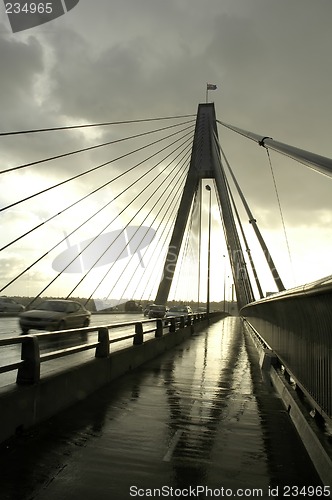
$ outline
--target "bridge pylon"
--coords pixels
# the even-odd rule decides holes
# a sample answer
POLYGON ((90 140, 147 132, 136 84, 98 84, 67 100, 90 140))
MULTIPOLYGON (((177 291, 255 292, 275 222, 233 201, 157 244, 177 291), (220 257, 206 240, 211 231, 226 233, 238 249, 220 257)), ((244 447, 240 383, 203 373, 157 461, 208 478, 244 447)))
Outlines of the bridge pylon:
MULTIPOLYGON (((202 179, 214 179, 221 208, 225 236, 239 309, 254 300, 254 296, 235 221, 226 178, 219 147, 215 110, 213 102, 199 105, 197 115, 191 158, 187 176, 165 261, 162 276, 156 296, 155 303, 164 305, 167 301, 172 281, 193 199, 197 192, 202 179)), ((222 254, 220 260, 220 269, 223 269, 222 262, 222 254)))

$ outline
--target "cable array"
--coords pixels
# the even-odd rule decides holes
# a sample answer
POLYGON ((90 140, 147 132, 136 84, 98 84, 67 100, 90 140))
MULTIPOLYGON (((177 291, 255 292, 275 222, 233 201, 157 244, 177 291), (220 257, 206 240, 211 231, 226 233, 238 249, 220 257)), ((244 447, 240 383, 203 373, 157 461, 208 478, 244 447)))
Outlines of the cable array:
MULTIPOLYGON (((30 305, 46 293, 55 295, 55 287, 62 296, 69 298, 76 294, 86 297, 86 302, 98 297, 123 299, 132 297, 138 300, 150 300, 156 292, 160 276, 159 268, 165 257, 189 165, 195 124, 194 115, 142 119, 1 132, 0 140, 18 140, 29 135, 31 142, 42 134, 51 145, 54 134, 65 134, 77 142, 78 136, 69 135, 81 131, 98 130, 103 139, 93 144, 83 144, 76 148, 66 147, 67 151, 0 169, 1 178, 28 181, 23 195, 16 196, 13 188, 0 209, 0 217, 15 209, 38 216, 40 207, 47 213, 29 227, 12 228, 1 243, 0 257, 7 261, 21 253, 12 273, 7 272, 0 283, 0 291, 16 292, 22 288, 22 283, 32 277, 33 298, 30 305), (48 185, 38 189, 33 180, 42 177, 48 185), (56 202, 45 209, 43 205, 52 195, 56 202), (121 267, 119 263, 125 257, 127 263, 121 267)), ((173 282, 172 293, 177 295, 181 276, 198 266, 198 288, 200 282, 199 259, 191 242, 194 237, 194 213, 201 201, 196 193, 191 209, 176 274, 178 282, 173 282)), ((213 143, 220 158, 221 153, 232 176, 228 162, 215 135, 213 143)), ((90 137, 83 136, 79 139, 91 141, 90 137)), ((232 197, 233 211, 237 211, 232 197)), ((243 240, 245 235, 241 226, 243 240)), ((221 215, 220 199, 218 202, 221 215)))
MULTIPOLYGON (((112 286, 108 286, 107 298, 114 292, 119 297, 119 283, 123 290, 121 296, 132 293, 136 296, 143 290, 139 299, 143 301, 144 295, 150 297, 155 287, 152 283, 150 261, 155 264, 156 259, 151 257, 151 248, 154 247, 154 257, 161 258, 174 217, 189 161, 194 129, 194 120, 182 120, 193 115, 120 122, 111 122, 0 133, 0 137, 57 132, 90 127, 108 127, 118 125, 130 125, 161 120, 175 120, 172 124, 137 133, 130 133, 118 138, 1 170, 0 175, 16 176, 24 169, 29 169, 30 175, 47 173, 49 162, 62 161, 69 156, 77 157, 84 153, 92 154, 97 150, 104 149, 110 158, 75 174, 60 178, 49 186, 12 201, 1 208, 0 213, 4 214, 18 206, 27 211, 31 210, 31 202, 38 204, 38 200, 54 191, 61 201, 62 190, 65 185, 73 186, 73 200, 59 208, 55 206, 47 218, 11 237, 0 248, 0 258, 10 258, 10 253, 16 254, 18 245, 24 248, 27 241, 32 259, 0 285, 0 292, 19 290, 31 272, 38 276, 39 268, 48 267, 47 279, 38 291, 34 285, 34 295, 30 305, 47 291, 51 297, 54 292, 55 281, 61 296, 68 298, 77 293, 87 297, 86 302, 101 293, 101 287, 111 279, 112 286), (65 235, 45 247, 40 241, 48 241, 48 230, 55 224, 61 225, 70 221, 73 209, 83 214, 81 220, 75 225, 70 224, 62 229, 65 235), (55 275, 51 270, 50 259, 56 249, 60 250, 65 242, 73 254, 71 259, 63 260, 63 268, 55 275), (135 269, 138 273, 141 263, 146 260, 139 289, 131 290, 131 277, 123 278, 137 253, 141 258, 135 269), (111 233, 105 233, 114 224, 121 224, 121 229, 112 232, 118 236, 105 248, 96 251, 100 238, 111 233), (113 270, 125 252, 129 253, 126 265, 117 278, 113 277, 113 270), (155 228, 155 238, 146 246, 143 233, 137 232, 137 228, 155 228), (79 234, 90 234, 90 238, 84 239, 89 243, 84 247, 69 244, 69 238, 79 238, 79 234), (101 202, 96 210, 96 197, 104 198, 111 184, 114 192, 107 202, 101 202), (78 277, 73 270, 87 261, 89 251, 94 254, 89 263, 88 269, 81 267, 78 277), (98 266, 104 276, 90 280, 89 289, 85 285, 98 266), (130 142, 135 144, 124 153, 117 154, 118 147, 130 142), (113 255, 111 265, 103 267, 105 256, 113 255), (118 204, 116 216, 110 217, 109 208, 118 204), (84 188, 92 187, 87 192, 77 188, 84 178, 84 188), (123 247, 118 245, 124 234, 127 239, 123 247), (131 158, 137 159, 129 167, 127 161, 131 158), (31 248, 31 239, 36 241, 35 248, 31 248), (114 164, 112 171, 103 167, 114 164), (141 244, 145 244, 144 252, 140 253, 141 244), (158 135, 154 140, 146 141, 153 135, 158 135), (100 221, 106 221, 100 229, 100 221)), ((61 252, 57 257, 57 262, 61 261, 61 252)))

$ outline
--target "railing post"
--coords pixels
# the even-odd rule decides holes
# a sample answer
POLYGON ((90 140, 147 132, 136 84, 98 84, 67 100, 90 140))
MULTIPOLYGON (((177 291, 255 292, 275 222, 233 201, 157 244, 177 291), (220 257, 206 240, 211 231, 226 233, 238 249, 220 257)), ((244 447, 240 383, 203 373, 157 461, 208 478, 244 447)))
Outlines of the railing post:
POLYGON ((98 340, 99 344, 96 348, 95 357, 98 358, 106 358, 108 357, 110 353, 109 332, 108 328, 106 327, 102 327, 98 329, 98 340))
POLYGON ((176 319, 175 317, 171 317, 170 320, 170 324, 169 331, 170 333, 174 333, 176 330, 176 319))
POLYGON ((162 319, 157 319, 156 322, 156 327, 155 338, 159 338, 163 336, 163 323, 162 319))
POLYGON ((35 336, 26 335, 22 341, 21 356, 23 363, 18 369, 17 377, 16 382, 19 385, 23 385, 34 384, 40 381, 40 352, 38 340, 35 336))
POLYGON ((143 344, 143 324, 140 322, 139 322, 135 324, 135 335, 133 341, 133 345, 139 345, 143 344))
POLYGON ((192 315, 188 315, 187 320, 187 326, 190 327, 191 335, 193 335, 195 330, 194 327, 195 320, 195 316, 193 313, 192 315))

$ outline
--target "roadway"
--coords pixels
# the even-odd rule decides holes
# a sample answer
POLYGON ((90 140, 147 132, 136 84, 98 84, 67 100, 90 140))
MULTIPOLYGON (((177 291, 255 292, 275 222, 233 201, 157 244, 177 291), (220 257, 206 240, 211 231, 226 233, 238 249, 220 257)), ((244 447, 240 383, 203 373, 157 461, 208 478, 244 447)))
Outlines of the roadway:
MULTIPOLYGON (((115 314, 92 314, 90 326, 105 325, 137 321, 145 319, 142 313, 128 314, 115 314)), ((53 361, 41 365, 41 376, 52 372, 61 370, 70 363, 74 364, 79 363, 93 356, 92 351, 88 351, 53 361)), ((21 335, 21 331, 19 326, 18 317, 0 317, 0 338, 4 339, 21 335)), ((0 366, 6 364, 17 362, 21 359, 21 349, 20 345, 2 346, 0 352, 0 366)), ((16 371, 0 374, 0 389, 16 382, 16 371)), ((57 348, 65 347, 65 342, 55 341, 41 341, 41 352, 48 352, 57 348)), ((114 338, 134 332, 133 326, 111 331, 110 336, 114 338)), ((89 334, 89 339, 91 342, 97 339, 97 334, 89 334)), ((124 343, 120 345, 114 344, 113 351, 123 347, 124 343)), ((36 330, 31 330, 28 334, 41 333, 36 330)), ((127 345, 131 345, 133 341, 127 341, 127 345)))
MULTIPOLYGON (((97 325, 108 324, 120 323, 145 319, 142 313, 132 314, 127 314, 116 313, 112 314, 91 314, 91 326, 97 325)), ((18 321, 18 317, 0 317, 0 338, 9 338, 9 337, 21 335, 21 332, 18 321)), ((28 333, 37 333, 37 330, 32 330, 28 333)))
POLYGON ((0 446, 0 468, 2 475, 1 500, 125 500, 136 497, 144 498, 165 496, 206 498, 225 497, 291 497, 295 496, 328 497, 320 493, 321 483, 282 403, 270 386, 265 383, 259 368, 256 350, 243 330, 240 318, 230 317, 211 325, 181 345, 117 380, 85 400, 39 426, 23 433, 0 446), (152 492, 152 488, 164 489, 158 493, 152 492))

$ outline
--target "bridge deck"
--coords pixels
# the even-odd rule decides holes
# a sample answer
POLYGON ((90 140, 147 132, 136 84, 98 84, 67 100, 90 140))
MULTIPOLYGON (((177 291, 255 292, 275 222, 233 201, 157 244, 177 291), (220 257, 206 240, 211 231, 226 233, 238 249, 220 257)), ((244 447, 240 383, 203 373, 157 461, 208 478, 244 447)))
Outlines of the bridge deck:
POLYGON ((248 490, 246 496, 274 497, 278 486, 280 498, 292 486, 317 486, 321 483, 305 451, 281 402, 263 381, 257 362, 257 356, 250 340, 243 334, 241 320, 233 317, 217 322, 175 349, 95 394, 90 398, 46 423, 14 440, 5 448, 1 448, 0 459, 2 475, 1 499, 74 500, 104 500, 170 496, 178 496, 181 488, 183 496, 202 498, 226 496, 226 489, 232 490, 232 497, 242 496, 239 488, 248 490), (151 488, 163 488, 163 492, 150 492, 151 488), (223 495, 212 491, 224 488, 223 495), (189 486, 201 488, 186 492, 189 486))

